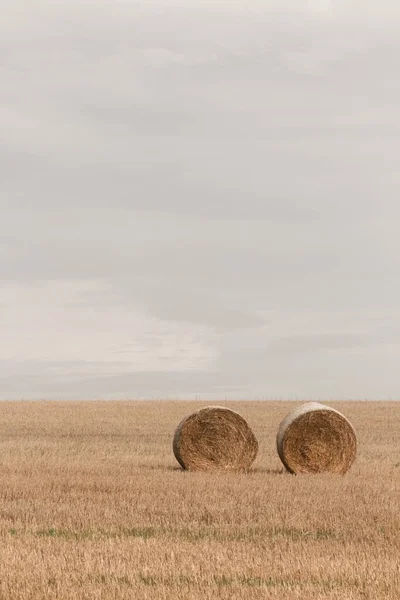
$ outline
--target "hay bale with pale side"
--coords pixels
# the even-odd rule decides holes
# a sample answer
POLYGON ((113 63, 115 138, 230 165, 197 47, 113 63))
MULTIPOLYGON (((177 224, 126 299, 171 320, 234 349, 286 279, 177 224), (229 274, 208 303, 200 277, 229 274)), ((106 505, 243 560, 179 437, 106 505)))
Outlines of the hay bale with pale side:
POLYGON ((240 471, 247 470, 251 465, 256 457, 258 450, 258 441, 244 418, 236 412, 225 407, 211 406, 200 409, 184 418, 177 427, 173 441, 173 451, 176 458, 184 469, 194 471, 240 471))
POLYGON ((279 456, 288 471, 295 473, 334 473, 345 474, 355 460, 357 445, 356 435, 353 427, 343 414, 334 409, 315 402, 311 402, 298 407, 281 422, 277 435, 277 448, 279 456))

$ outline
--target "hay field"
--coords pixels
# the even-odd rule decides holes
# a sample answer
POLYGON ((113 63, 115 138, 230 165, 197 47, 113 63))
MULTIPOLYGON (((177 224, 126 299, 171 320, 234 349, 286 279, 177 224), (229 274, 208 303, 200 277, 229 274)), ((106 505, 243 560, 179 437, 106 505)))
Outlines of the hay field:
POLYGON ((224 403, 245 416, 260 442, 259 453, 250 474, 214 474, 181 472, 171 449, 173 432, 183 416, 205 404, 176 402, 89 402, 85 403, 0 402, 0 599, 69 599, 124 599, 153 600, 270 599, 289 600, 330 599, 397 600, 400 596, 400 403, 331 403, 351 420, 358 434, 358 457, 350 472, 344 476, 296 476, 285 473, 275 450, 275 434, 282 417, 300 403, 276 402, 224 403))

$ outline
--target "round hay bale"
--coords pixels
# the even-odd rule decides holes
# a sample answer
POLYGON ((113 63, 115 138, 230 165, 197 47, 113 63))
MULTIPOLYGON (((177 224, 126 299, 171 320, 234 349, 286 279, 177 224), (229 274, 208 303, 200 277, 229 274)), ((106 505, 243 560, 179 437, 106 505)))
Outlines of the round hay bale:
POLYGON ((240 471, 248 469, 256 457, 258 450, 258 442, 244 418, 236 412, 225 407, 211 406, 196 411, 183 419, 177 427, 173 441, 173 451, 176 458, 184 469, 194 471, 240 471))
POLYGON ((281 422, 277 435, 277 448, 279 456, 288 471, 292 473, 346 473, 355 460, 357 444, 355 431, 346 417, 336 410, 315 402, 311 402, 298 407, 281 422))

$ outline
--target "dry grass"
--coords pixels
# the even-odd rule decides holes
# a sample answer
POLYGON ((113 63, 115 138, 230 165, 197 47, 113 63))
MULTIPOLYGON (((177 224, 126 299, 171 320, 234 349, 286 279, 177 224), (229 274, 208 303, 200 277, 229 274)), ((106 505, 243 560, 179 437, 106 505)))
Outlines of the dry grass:
POLYGON ((175 427, 182 417, 199 407, 193 403, 103 403, 1 403, 0 436, 0 598, 17 600, 68 599, 212 600, 216 599, 335 600, 398 600, 400 593, 400 403, 338 403, 334 405, 350 419, 357 431, 359 443, 357 460, 346 476, 318 475, 296 477, 285 472, 274 447, 277 425, 295 405, 288 403, 228 403, 245 417, 261 444, 251 474, 212 474, 179 471, 171 447, 175 427))

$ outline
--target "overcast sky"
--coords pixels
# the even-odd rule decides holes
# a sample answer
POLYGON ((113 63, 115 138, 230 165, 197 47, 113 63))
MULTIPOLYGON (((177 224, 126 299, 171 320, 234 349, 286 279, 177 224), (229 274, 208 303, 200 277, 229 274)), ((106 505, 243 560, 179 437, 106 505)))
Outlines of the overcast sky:
POLYGON ((0 22, 0 397, 5 398, 368 398, 400 398, 400 76, 400 4, 393 1, 291 0, 95 0, 4 0, 0 22))

